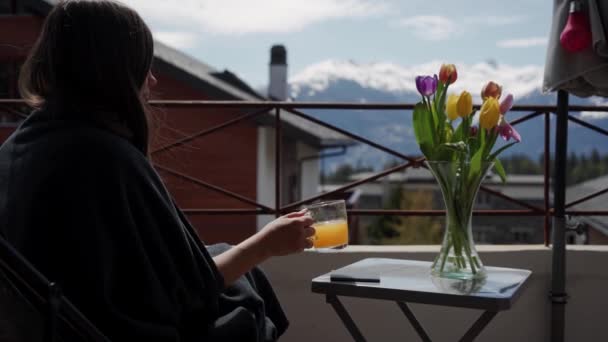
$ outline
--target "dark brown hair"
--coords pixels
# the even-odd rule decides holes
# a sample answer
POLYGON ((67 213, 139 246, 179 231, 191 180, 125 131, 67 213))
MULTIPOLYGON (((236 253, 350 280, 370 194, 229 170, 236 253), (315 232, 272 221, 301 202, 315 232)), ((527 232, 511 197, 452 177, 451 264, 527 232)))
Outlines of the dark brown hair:
POLYGON ((58 3, 47 16, 42 31, 21 70, 19 85, 21 96, 31 105, 38 108, 49 106, 56 115, 73 116, 81 118, 102 113, 114 115, 129 132, 134 145, 146 155, 148 150, 149 128, 146 103, 141 91, 153 61, 153 40, 151 32, 140 16, 133 10, 117 2, 108 0, 66 0, 58 3))

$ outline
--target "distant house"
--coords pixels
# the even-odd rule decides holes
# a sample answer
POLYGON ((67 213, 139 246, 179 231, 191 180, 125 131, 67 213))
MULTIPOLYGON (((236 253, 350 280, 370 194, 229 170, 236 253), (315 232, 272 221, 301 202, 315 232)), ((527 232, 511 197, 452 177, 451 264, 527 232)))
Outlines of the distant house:
MULTIPOLYGON (((577 216, 573 218, 583 225, 581 227, 582 235, 578 234, 574 231, 568 231, 566 237, 568 243, 585 244, 600 244, 604 245, 608 244, 608 216, 577 216)), ((571 202, 597 192, 608 188, 608 175, 586 181, 576 185, 566 188, 566 196, 567 202, 571 202)), ((571 207, 572 210, 604 210, 608 207, 607 202, 608 195, 604 194, 571 207)))
MULTIPOLYGON (((275 203, 274 177, 275 163, 274 117, 272 113, 268 113, 181 145, 153 153, 152 158, 156 164, 176 172, 160 172, 170 191, 182 208, 229 209, 255 209, 250 205, 193 183, 191 178, 195 178, 273 207, 275 203)), ((155 40, 153 70, 160 83, 153 90, 155 99, 188 100, 227 100, 262 101, 266 99, 229 70, 220 71, 155 40)), ((352 143, 345 137, 292 115, 282 112, 282 205, 316 194, 319 181, 319 156, 322 150, 352 143)), ((55 1, 47 0, 24 0, 18 2, 17 14, 10 14, 10 7, 6 1, 0 5, 0 98, 18 98, 15 84, 17 71, 39 33, 43 19, 55 1)), ((185 137, 235 118, 249 111, 224 108, 171 107, 154 110, 156 115, 152 151, 185 137)), ((210 243, 220 241, 237 242, 253 233, 271 218, 252 215, 209 215, 192 213, 188 216, 205 241, 210 243)), ((287 92, 286 76, 287 72, 285 48, 274 47, 270 73, 271 82, 270 89, 273 98, 284 100, 287 92)), ((0 142, 4 140, 14 129, 21 119, 17 112, 28 109, 6 106, 0 109, 0 142)))
MULTIPOLYGON (((411 207, 402 209, 444 209, 444 205, 440 190, 432 174, 426 168, 408 168, 406 171, 392 174, 375 181, 363 184, 357 187, 358 193, 358 207, 368 209, 399 209, 390 207, 390 200, 395 191, 401 191, 404 197, 411 197, 411 207), (416 198, 427 194, 432 198, 432 208, 419 206, 416 202, 416 198)), ((542 243, 544 238, 543 231, 544 218, 539 216, 507 216, 503 217, 489 216, 475 216, 473 220, 474 228, 474 238, 477 243, 502 244, 542 243)), ((543 175, 521 175, 513 174, 508 176, 508 182, 504 185, 497 175, 491 174, 484 180, 483 185, 491 189, 538 207, 543 207, 544 199, 543 175)), ((518 205, 480 190, 476 199, 475 209, 523 209, 518 205)), ((358 219, 359 241, 365 245, 368 229, 378 217, 363 216, 358 219)), ((351 176, 350 181, 360 180, 371 176, 373 172, 361 172, 351 176)), ((321 185, 321 191, 330 191, 341 185, 321 185)))

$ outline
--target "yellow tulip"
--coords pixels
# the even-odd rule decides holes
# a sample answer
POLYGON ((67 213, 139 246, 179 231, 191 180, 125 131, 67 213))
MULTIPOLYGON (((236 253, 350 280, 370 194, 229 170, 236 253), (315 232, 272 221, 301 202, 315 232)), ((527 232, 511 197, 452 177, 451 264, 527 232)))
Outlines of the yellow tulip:
POLYGON ((499 103, 497 99, 493 97, 489 97, 484 101, 480 110, 479 123, 482 128, 489 130, 493 128, 498 124, 500 117, 500 107, 499 103))
POLYGON ((446 109, 447 115, 450 120, 454 120, 458 118, 458 106, 459 96, 452 94, 447 98, 446 109))
POLYGON ((459 97, 457 104, 457 111, 459 116, 463 118, 469 116, 472 112, 472 98, 471 94, 466 91, 463 91, 459 97))

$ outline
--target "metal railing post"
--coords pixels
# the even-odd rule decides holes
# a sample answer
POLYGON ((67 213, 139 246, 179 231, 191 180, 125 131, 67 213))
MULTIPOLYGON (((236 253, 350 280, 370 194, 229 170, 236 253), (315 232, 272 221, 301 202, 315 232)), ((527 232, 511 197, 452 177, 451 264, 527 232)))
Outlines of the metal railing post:
POLYGON ((566 254, 565 235, 566 227, 565 202, 566 175, 568 124, 568 92, 559 89, 557 100, 557 113, 555 147, 555 172, 554 195, 554 216, 552 230, 552 285, 550 296, 552 304, 551 319, 551 341, 556 342, 560 342, 564 341, 565 322, 565 305, 567 302, 567 295, 565 291, 566 254))
POLYGON ((278 217, 281 215, 281 161, 282 163, 281 154, 281 127, 280 108, 276 106, 275 111, 275 216, 278 217))

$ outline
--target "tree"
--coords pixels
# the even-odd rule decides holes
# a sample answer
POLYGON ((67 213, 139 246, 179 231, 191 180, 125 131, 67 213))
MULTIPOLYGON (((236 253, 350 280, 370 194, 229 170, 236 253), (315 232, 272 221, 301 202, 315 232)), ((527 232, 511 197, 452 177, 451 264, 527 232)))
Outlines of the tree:
MULTIPOLYGON (((381 216, 369 229, 370 240, 374 244, 440 244, 443 233, 442 218, 437 217, 417 216, 381 216)), ((400 187, 392 189, 385 209, 400 209, 433 208, 434 191, 424 190, 406 191, 400 187)))
POLYGON ((592 163, 599 165, 600 161, 600 155, 597 149, 595 148, 594 148, 591 153, 591 157, 590 158, 592 163))

